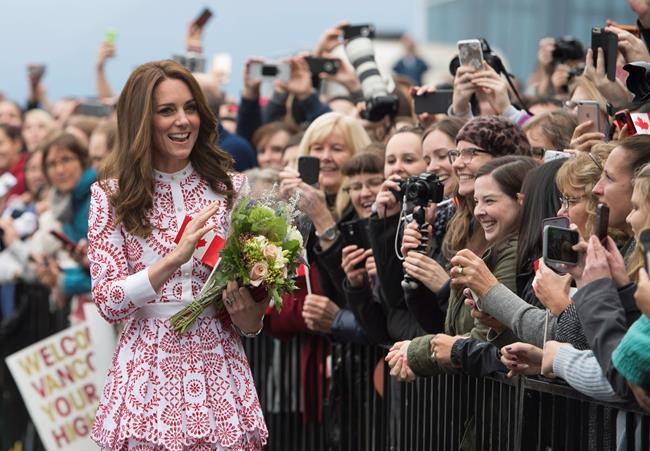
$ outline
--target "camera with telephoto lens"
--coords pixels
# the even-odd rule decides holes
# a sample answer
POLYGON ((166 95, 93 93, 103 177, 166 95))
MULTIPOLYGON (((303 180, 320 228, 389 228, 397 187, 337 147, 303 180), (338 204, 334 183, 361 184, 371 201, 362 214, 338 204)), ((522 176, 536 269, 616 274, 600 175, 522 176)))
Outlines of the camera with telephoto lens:
POLYGON ((371 24, 361 27, 349 26, 344 30, 345 44, 344 48, 349 59, 354 68, 361 85, 366 104, 365 119, 375 122, 380 121, 386 117, 394 118, 398 111, 398 96, 389 92, 387 84, 380 74, 376 61, 371 37, 374 36, 374 28, 371 24))
POLYGON ((553 52, 552 53, 552 60, 554 64, 563 64, 570 61, 584 60, 585 56, 585 52, 582 43, 573 36, 565 36, 555 39, 553 52))
POLYGON ((405 201, 416 206, 426 207, 430 203, 437 203, 441 202, 444 196, 444 187, 435 174, 426 172, 419 175, 397 182, 400 187, 400 191, 392 191, 398 201, 405 201))

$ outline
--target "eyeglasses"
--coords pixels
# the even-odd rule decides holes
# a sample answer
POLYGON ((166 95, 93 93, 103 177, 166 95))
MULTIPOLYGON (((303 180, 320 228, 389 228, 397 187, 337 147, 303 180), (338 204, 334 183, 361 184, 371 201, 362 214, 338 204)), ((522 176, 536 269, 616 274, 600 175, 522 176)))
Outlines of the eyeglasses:
POLYGON ((602 165, 591 152, 587 152, 587 154, 592 161, 602 173, 604 169, 602 165))
POLYGON ((365 181, 364 183, 358 182, 353 183, 343 189, 344 192, 349 193, 357 193, 361 192, 364 186, 370 190, 374 190, 378 188, 382 185, 384 181, 384 177, 374 177, 376 178, 371 178, 365 181))
POLYGON ((575 205, 580 202, 583 198, 584 196, 575 197, 567 196, 563 195, 565 194, 561 194, 559 197, 560 202, 563 208, 566 209, 570 208, 570 207, 575 205))
POLYGON ((70 156, 66 156, 54 161, 46 161, 45 166, 46 170, 54 169, 56 167, 60 165, 65 166, 67 166, 73 162, 77 162, 80 160, 76 157, 70 156))
POLYGON ((450 149, 447 154, 450 164, 452 164, 460 157, 465 164, 470 163, 477 153, 492 154, 485 150, 478 148, 467 148, 462 150, 454 149, 450 149))

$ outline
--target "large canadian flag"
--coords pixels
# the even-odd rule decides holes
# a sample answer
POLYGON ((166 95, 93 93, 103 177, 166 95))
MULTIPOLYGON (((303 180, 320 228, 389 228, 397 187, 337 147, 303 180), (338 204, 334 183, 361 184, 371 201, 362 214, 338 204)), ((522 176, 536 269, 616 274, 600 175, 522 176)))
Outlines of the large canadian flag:
MULTIPOLYGON (((225 240, 213 230, 209 230, 198 242, 193 256, 205 264, 211 267, 215 267, 219 259, 219 252, 225 245, 225 240)), ((186 216, 174 241, 178 244, 184 232, 187 225, 192 219, 190 216, 186 216)))

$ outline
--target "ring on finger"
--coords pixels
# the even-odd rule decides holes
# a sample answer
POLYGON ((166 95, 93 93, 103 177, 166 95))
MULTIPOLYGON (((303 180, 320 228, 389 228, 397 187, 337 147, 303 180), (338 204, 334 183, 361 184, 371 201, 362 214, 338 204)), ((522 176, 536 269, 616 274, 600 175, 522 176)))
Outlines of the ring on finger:
POLYGON ((457 271, 459 275, 463 275, 464 271, 464 268, 462 266, 458 266, 457 269, 457 271))

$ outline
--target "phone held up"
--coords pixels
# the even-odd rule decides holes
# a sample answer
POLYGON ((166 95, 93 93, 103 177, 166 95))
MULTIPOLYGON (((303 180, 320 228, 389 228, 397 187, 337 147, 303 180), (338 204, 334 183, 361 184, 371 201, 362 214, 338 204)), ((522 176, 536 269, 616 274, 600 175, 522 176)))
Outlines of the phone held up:
POLYGON ((616 63, 618 48, 618 38, 616 34, 599 27, 593 27, 591 35, 591 47, 593 54, 593 64, 595 68, 597 64, 598 48, 602 48, 604 55, 605 70, 607 77, 610 81, 615 81, 616 63))
POLYGON ((478 70, 482 68, 483 60, 484 61, 481 43, 478 39, 470 39, 468 40, 462 40, 457 43, 458 48, 460 65, 464 66, 468 66, 478 70))
POLYGON ((637 134, 637 131, 632 118, 630 114, 629 110, 625 109, 615 113, 614 118, 618 128, 621 130, 627 124, 627 134, 630 136, 637 134))
POLYGON ((596 210, 596 215, 594 233, 603 244, 608 235, 609 210, 608 206, 602 203, 598 203, 596 210))
POLYGON ((311 73, 316 75, 321 73, 325 73, 331 75, 335 75, 338 71, 340 67, 341 63, 339 59, 333 58, 325 58, 308 56, 305 59, 309 67, 311 73))
MULTIPOLYGON (((344 246, 355 245, 362 249, 370 249, 371 247, 366 230, 367 224, 367 220, 363 219, 358 219, 354 220, 339 223, 339 228, 344 241, 344 246)), ((354 269, 359 269, 365 266, 365 260, 356 265, 354 269)))
POLYGON ((598 102, 591 100, 582 100, 577 102, 577 113, 578 123, 581 124, 590 121, 594 124, 586 131, 584 132, 601 132, 602 130, 600 122, 600 108, 598 102))
POLYGON ((60 241, 64 249, 69 252, 73 252, 76 248, 78 244, 73 241, 67 236, 65 234, 54 229, 50 229, 50 234, 59 241, 60 241))
POLYGON ((212 16, 213 15, 210 9, 208 8, 204 8, 204 9, 198 17, 194 20, 193 24, 199 28, 203 28, 212 16))
POLYGON ((452 103, 453 95, 453 90, 437 90, 430 93, 425 93, 414 97, 415 114, 421 114, 425 113, 434 114, 447 114, 448 110, 452 103))
POLYGON ((640 232, 639 240, 643 249, 645 260, 645 267, 646 271, 650 272, 650 229, 645 229, 640 232))
POLYGON ((561 269, 563 265, 575 266, 578 262, 578 253, 572 248, 579 242, 579 235, 577 231, 566 228, 547 225, 543 231, 543 253, 544 263, 553 269, 557 272, 566 272, 561 269))
POLYGON ((259 62, 255 62, 250 65, 249 72, 251 79, 257 81, 268 81, 279 80, 284 82, 288 82, 291 76, 291 67, 289 63, 259 62))
POLYGON ((313 186, 317 184, 319 180, 320 170, 320 159, 316 157, 310 156, 300 156, 298 159, 298 171, 300 174, 300 178, 307 184, 313 186))

